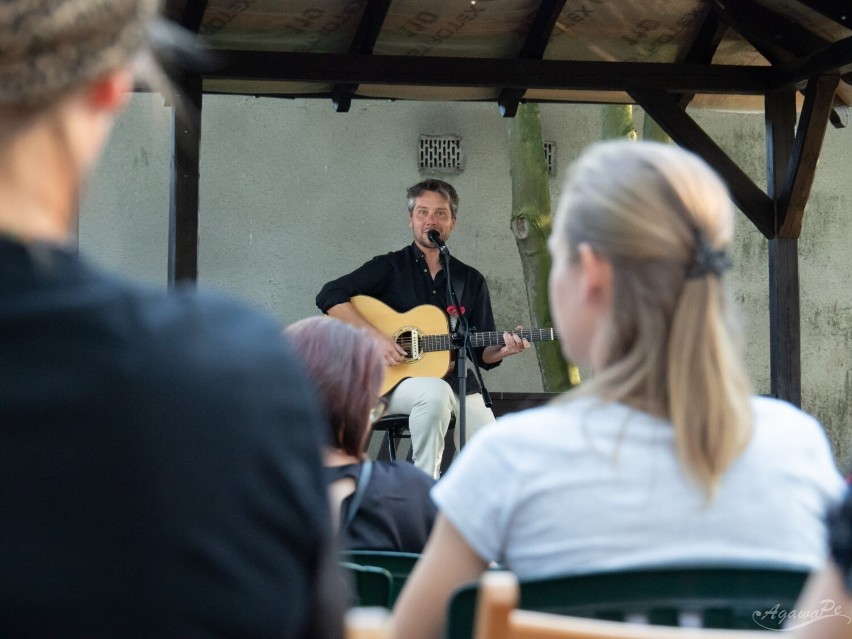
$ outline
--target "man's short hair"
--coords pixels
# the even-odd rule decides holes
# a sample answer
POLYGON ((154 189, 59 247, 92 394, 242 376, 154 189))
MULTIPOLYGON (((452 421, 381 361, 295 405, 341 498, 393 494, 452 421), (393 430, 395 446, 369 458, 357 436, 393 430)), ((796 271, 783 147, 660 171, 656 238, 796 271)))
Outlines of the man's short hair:
POLYGON ((407 193, 408 211, 410 216, 413 212, 414 206, 416 198, 426 192, 434 192, 439 194, 445 198, 450 204, 452 219, 456 219, 459 200, 458 194, 453 186, 447 182, 436 179, 426 179, 408 188, 407 193))

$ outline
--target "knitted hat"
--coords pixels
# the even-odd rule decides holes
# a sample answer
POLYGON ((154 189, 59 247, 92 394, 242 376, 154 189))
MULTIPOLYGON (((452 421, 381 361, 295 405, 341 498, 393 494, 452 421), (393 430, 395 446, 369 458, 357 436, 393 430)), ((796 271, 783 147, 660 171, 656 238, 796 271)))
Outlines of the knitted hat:
POLYGON ((146 45, 148 24, 157 14, 159 0, 0 0, 0 103, 32 104, 58 96, 88 80, 125 64, 133 54, 146 45))

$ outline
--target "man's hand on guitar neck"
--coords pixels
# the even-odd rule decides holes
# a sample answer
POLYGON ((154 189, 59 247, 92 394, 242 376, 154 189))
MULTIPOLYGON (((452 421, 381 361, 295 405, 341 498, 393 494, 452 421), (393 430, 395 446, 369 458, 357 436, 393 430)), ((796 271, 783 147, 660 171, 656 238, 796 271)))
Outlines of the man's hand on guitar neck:
MULTIPOLYGON (((503 332, 504 346, 490 346, 486 347, 483 353, 483 360, 487 363, 495 363, 509 356, 520 353, 532 346, 529 341, 518 334, 507 332, 503 332)), ((515 330, 519 334, 523 330, 523 326, 518 326, 515 330)))

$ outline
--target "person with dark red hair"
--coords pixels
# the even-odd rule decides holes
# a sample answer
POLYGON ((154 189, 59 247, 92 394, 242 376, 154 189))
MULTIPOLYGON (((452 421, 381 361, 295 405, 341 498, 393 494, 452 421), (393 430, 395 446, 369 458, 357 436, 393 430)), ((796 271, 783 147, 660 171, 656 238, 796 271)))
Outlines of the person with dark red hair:
MULTIPOLYGON (((422 374, 406 366, 418 360, 376 323, 377 318, 354 301, 364 296, 378 300, 392 312, 404 314, 421 307, 437 307, 446 318, 446 333, 463 317, 473 332, 497 332, 486 279, 479 271, 449 255, 446 270, 441 255, 456 225, 460 197, 455 188, 443 180, 425 179, 407 188, 408 225, 412 233, 413 242, 400 250, 376 256, 350 273, 326 283, 316 297, 317 307, 327 315, 368 330, 381 343, 383 361, 400 380, 387 395, 391 413, 408 415, 414 465, 436 478, 440 477, 446 437, 453 417, 460 414, 462 400, 465 408, 465 441, 461 440, 460 427, 452 431, 456 451, 495 419, 472 364, 467 370, 464 398, 459 398, 460 384, 453 356, 448 359, 449 367, 440 378, 422 374), (451 281, 459 304, 448 304, 447 289, 451 281)), ((519 326, 516 333, 505 332, 493 343, 473 348, 472 358, 482 370, 494 369, 505 358, 522 352, 531 346, 519 326)))
POLYGON ((378 395, 385 371, 380 342, 367 331, 326 316, 318 316, 301 320, 289 326, 284 332, 303 359, 324 403, 329 426, 329 443, 324 455, 332 512, 337 513, 340 541, 343 548, 421 552, 431 530, 436 514, 436 507, 428 495, 435 479, 408 462, 368 461, 363 453, 372 422, 380 417, 386 405, 378 395))

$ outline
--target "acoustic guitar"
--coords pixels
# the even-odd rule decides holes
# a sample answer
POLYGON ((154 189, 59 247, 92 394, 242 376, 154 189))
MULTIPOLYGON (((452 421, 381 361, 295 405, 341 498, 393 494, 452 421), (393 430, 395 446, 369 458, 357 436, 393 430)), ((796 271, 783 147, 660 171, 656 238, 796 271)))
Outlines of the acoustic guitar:
MULTIPOLYGON (((405 361, 397 365, 387 367, 385 378, 380 392, 385 395, 403 380, 412 377, 444 377, 450 369, 451 363, 450 351, 460 348, 453 342, 447 317, 441 309, 432 305, 420 305, 404 313, 398 313, 382 302, 372 297, 360 295, 351 298, 352 305, 372 324, 381 332, 390 337, 406 351, 405 361)), ((531 342, 551 341, 558 339, 557 331, 552 328, 509 331, 531 342)), ((493 345, 503 346, 503 331, 471 333, 469 337, 473 348, 493 345)))

